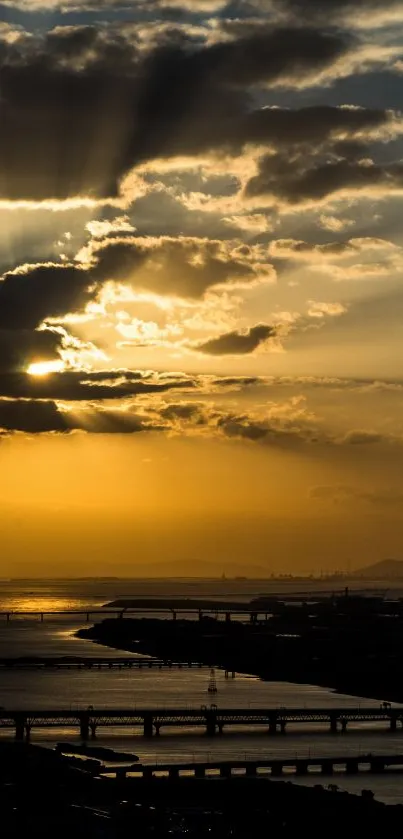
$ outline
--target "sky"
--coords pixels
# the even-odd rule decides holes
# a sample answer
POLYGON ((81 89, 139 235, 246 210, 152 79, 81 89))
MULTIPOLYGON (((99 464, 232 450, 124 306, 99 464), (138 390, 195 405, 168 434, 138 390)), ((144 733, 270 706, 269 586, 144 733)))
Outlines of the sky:
POLYGON ((354 570, 387 557, 403 558, 403 371, 403 232, 403 0, 83 0, 0 0, 0 576, 85 575, 164 573, 313 573, 354 570))

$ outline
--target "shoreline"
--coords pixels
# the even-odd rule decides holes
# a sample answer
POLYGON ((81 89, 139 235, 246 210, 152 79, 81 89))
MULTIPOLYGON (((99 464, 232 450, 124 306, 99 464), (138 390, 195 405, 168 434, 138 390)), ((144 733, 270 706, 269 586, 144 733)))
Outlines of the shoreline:
MULTIPOLYGON (((363 699, 368 699, 376 701, 386 701, 398 704, 403 704, 395 695, 386 695, 385 692, 363 690, 359 691, 349 682, 330 683, 329 681, 318 678, 311 679, 307 678, 301 679, 290 673, 288 675, 283 672, 270 678, 264 673, 238 666, 234 670, 241 675, 251 677, 264 682, 284 682, 295 685, 309 685, 326 689, 336 694, 341 694, 363 699)), ((75 635, 84 640, 89 640, 98 645, 121 652, 127 652, 146 657, 157 657, 140 642, 134 646, 133 643, 121 644, 98 637, 91 634, 100 624, 96 624, 92 627, 78 630, 75 635)), ((225 663, 211 662, 204 661, 201 657, 193 656, 204 668, 214 667, 219 670, 234 669, 225 667, 225 663)), ((175 654, 175 658, 182 659, 185 664, 187 659, 175 654)))

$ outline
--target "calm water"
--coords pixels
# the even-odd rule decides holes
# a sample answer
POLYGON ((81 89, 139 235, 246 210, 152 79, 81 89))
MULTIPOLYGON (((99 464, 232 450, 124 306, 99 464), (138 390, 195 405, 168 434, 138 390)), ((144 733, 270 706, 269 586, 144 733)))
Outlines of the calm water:
MULTIPOLYGON (((11 708, 77 708, 91 704, 95 707, 198 707, 209 702, 207 691, 209 670, 203 669, 165 671, 75 671, 46 673, 19 671, 0 674, 0 705, 11 708)), ((351 727, 345 735, 331 736, 326 732, 288 726, 286 735, 270 738, 260 730, 228 730, 213 740, 199 730, 162 730, 161 736, 150 741, 143 738, 140 732, 108 729, 104 736, 100 730, 97 742, 127 751, 134 751, 144 762, 175 762, 269 756, 350 755, 366 752, 403 753, 403 733, 385 733, 362 726, 351 727)), ((0 609, 51 609, 97 607, 117 596, 148 596, 178 594, 178 585, 157 582, 80 581, 49 583, 0 583, 0 609)), ((216 704, 220 707, 297 707, 319 707, 350 705, 377 706, 377 702, 367 699, 357 699, 314 686, 264 682, 237 674, 235 680, 224 680, 224 674, 218 671, 216 704)), ((58 619, 43 623, 31 619, 0 623, 0 656, 39 655, 108 655, 108 649, 75 637, 76 630, 84 624, 58 619)), ((361 775, 354 778, 336 775, 331 781, 353 792, 360 792, 362 788, 372 788, 379 799, 403 803, 403 774, 380 777, 361 775)), ((196 583, 181 583, 186 596, 217 595, 223 598, 226 581, 220 581, 215 588, 215 583, 205 583, 198 589, 196 583)), ((56 741, 75 739, 77 730, 33 731, 33 742, 51 745, 56 741)), ((316 775, 295 782, 305 784, 321 783, 321 778, 316 775)), ((239 597, 239 592, 228 591, 228 597, 239 597)), ((254 594, 260 593, 254 580, 254 594)))
MULTIPOLYGON (((231 599, 246 602, 263 594, 307 594, 340 592, 344 590, 345 582, 341 580, 330 581, 325 579, 314 580, 308 578, 300 580, 237 580, 233 579, 201 580, 121 580, 117 579, 69 580, 0 580, 0 611, 7 609, 26 609, 37 610, 93 608, 100 607, 109 601, 121 597, 193 597, 231 599)), ((365 588, 384 592, 386 588, 397 597, 402 595, 402 591, 397 587, 402 582, 389 580, 384 585, 378 581, 365 582, 365 588)), ((359 580, 349 581, 349 589, 357 591, 363 590, 363 582, 359 580)))

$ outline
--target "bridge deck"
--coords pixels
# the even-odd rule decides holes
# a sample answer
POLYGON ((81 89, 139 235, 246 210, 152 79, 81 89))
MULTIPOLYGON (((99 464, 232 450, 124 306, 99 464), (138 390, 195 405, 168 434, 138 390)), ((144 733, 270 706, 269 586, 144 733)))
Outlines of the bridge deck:
MULTIPOLYGON (((113 616, 120 615, 129 617, 138 613, 156 613, 199 614, 200 612, 204 614, 231 614, 248 615, 257 613, 257 609, 253 609, 247 604, 241 608, 240 607, 209 606, 199 607, 195 605, 183 606, 172 606, 168 605, 152 606, 147 605, 131 607, 96 608, 90 607, 78 610, 0 610, 0 618, 25 616, 26 617, 55 616, 79 616, 94 615, 113 616)), ((259 614, 266 614, 265 608, 259 608, 259 614)))
POLYGON ((224 726, 264 726, 269 734, 276 734, 278 730, 285 732, 287 723, 300 723, 307 724, 328 723, 331 732, 335 734, 340 727, 345 732, 348 723, 372 722, 376 723, 387 721, 390 730, 396 731, 398 726, 403 729, 403 708, 387 709, 340 708, 336 709, 219 709, 214 705, 193 709, 93 709, 91 706, 84 710, 0 710, 0 729, 14 729, 16 739, 21 740, 30 736, 32 728, 45 728, 78 727, 81 739, 85 742, 90 736, 95 738, 97 727, 142 727, 144 736, 149 738, 160 733, 161 727, 204 727, 207 735, 212 736, 223 731, 224 726))
POLYGON ((57 669, 66 670, 74 669, 121 668, 133 668, 138 669, 145 668, 165 668, 169 669, 176 668, 202 668, 207 666, 198 661, 190 661, 166 660, 139 656, 133 652, 133 656, 109 657, 94 657, 72 658, 67 657, 57 658, 0 658, 0 670, 18 669, 39 670, 57 669))
POLYGON ((324 708, 254 708, 242 709, 205 706, 198 708, 166 708, 88 709, 4 709, 0 710, 0 727, 14 724, 15 719, 22 717, 37 724, 42 723, 49 726, 64 725, 78 722, 84 715, 88 715, 91 721, 99 725, 129 725, 143 722, 145 718, 151 717, 155 722, 160 721, 165 724, 184 725, 205 724, 207 717, 213 716, 219 724, 266 724, 274 719, 278 722, 313 723, 328 722, 332 717, 349 722, 378 722, 403 719, 403 707, 383 708, 348 707, 324 708))

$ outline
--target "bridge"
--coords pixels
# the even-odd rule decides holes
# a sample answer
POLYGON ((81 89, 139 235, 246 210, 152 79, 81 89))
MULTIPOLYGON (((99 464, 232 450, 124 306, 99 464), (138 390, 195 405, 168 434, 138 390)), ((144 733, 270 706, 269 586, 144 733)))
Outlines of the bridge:
MULTIPOLYGON (((0 658, 0 671, 5 670, 32 670, 43 672, 50 670, 94 670, 117 669, 121 670, 134 669, 138 670, 145 669, 199 669, 205 668, 208 666, 199 661, 192 660, 186 661, 141 657, 134 656, 128 657, 48 657, 44 658, 36 657, 0 658)), ((225 671, 226 678, 235 678, 235 671, 225 671)))
POLYGON ((198 762, 178 764, 166 764, 144 765, 140 764, 109 766, 100 769, 99 775, 113 776, 118 780, 132 780, 143 779, 148 780, 161 777, 175 779, 187 777, 200 778, 210 778, 219 777, 223 778, 261 776, 279 777, 285 773, 300 776, 316 774, 331 775, 335 773, 356 774, 360 772, 378 774, 391 770, 403 772, 403 755, 362 754, 354 756, 291 758, 278 758, 264 759, 198 762))
POLYGON ((190 615, 201 620, 205 617, 224 617, 228 623, 232 617, 242 618, 255 624, 260 618, 267 620, 271 617, 266 610, 255 611, 247 604, 243 607, 234 607, 229 604, 225 606, 220 605, 200 608, 191 604, 178 607, 172 607, 168 605, 152 606, 145 604, 137 607, 88 609, 74 610, 14 610, 0 611, 0 619, 7 623, 17 619, 35 619, 43 623, 46 618, 50 619, 60 617, 75 620, 81 619, 86 622, 90 622, 95 617, 109 618, 113 617, 122 619, 147 615, 170 616, 173 620, 190 615))
POLYGON ((33 728, 70 728, 77 727, 82 740, 87 740, 90 736, 94 738, 98 728, 112 727, 127 728, 141 728, 144 736, 150 738, 155 734, 159 735, 162 727, 178 727, 187 728, 202 727, 208 736, 222 734, 225 726, 263 727, 271 735, 285 732, 288 724, 318 725, 323 723, 331 733, 346 732, 348 724, 367 723, 377 724, 386 723, 385 730, 396 731, 398 727, 403 730, 403 707, 386 708, 382 707, 374 708, 353 707, 288 709, 284 708, 246 709, 223 709, 213 705, 192 709, 155 709, 151 708, 139 709, 95 709, 91 706, 82 710, 13 710, 0 709, 0 729, 13 729, 18 740, 28 739, 33 728))

